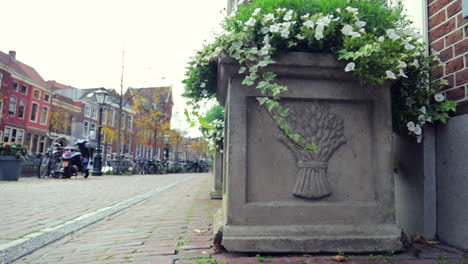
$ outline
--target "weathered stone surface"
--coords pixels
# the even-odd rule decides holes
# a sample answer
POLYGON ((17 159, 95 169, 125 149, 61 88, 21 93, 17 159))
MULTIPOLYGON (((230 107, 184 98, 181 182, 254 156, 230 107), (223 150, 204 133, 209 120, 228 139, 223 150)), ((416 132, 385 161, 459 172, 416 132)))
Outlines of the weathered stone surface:
POLYGON ((344 72, 344 65, 328 54, 290 53, 276 61, 269 69, 278 74, 278 83, 287 85, 290 89, 282 96, 282 103, 291 108, 291 114, 287 119, 292 128, 319 145, 317 152, 295 150, 263 108, 256 102, 257 89, 241 86, 242 77, 238 75, 236 63, 228 58, 221 58, 218 74, 218 100, 226 106, 225 165, 225 194, 223 204, 224 211, 219 214, 224 224, 222 244, 231 251, 279 252, 305 252, 336 251, 363 252, 401 249, 400 231, 395 224, 391 147, 392 139, 389 87, 373 88, 361 87, 358 80, 351 74, 344 72))
POLYGON ((215 154, 214 167, 214 184, 212 192, 210 194, 210 198, 213 199, 220 199, 222 198, 222 194, 223 166, 223 158, 222 153, 218 149, 215 154))
POLYGON ((450 244, 464 249, 468 249, 468 212, 467 208, 468 200, 468 164, 467 160, 468 154, 468 115, 461 115, 450 119, 445 126, 438 127, 437 132, 437 228, 438 238, 443 241, 450 244))

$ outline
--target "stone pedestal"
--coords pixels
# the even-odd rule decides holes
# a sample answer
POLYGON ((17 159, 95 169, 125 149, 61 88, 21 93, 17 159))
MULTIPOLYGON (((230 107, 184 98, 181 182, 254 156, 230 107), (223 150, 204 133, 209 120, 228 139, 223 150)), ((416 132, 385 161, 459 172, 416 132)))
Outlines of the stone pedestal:
POLYGON ((223 166, 223 155, 218 149, 215 154, 214 167, 213 173, 214 175, 214 183, 213 190, 210 194, 210 198, 213 199, 222 199, 222 186, 223 166))
POLYGON ((241 85, 243 77, 238 75, 238 64, 230 58, 220 58, 218 72, 218 100, 226 107, 225 164, 225 193, 223 197, 223 211, 218 213, 217 223, 223 228, 222 244, 228 251, 259 252, 369 252, 401 249, 401 231, 395 224, 394 194, 391 153, 392 139, 390 92, 388 85, 377 88, 361 87, 359 81, 352 74, 344 72, 345 64, 337 62, 334 56, 328 54, 306 53, 290 53, 276 59, 277 63, 268 68, 278 74, 279 83, 289 86, 289 91, 282 96, 282 104, 290 108, 290 114, 287 120, 292 128, 318 145, 318 152, 299 150, 292 145, 257 101, 258 89, 241 85))

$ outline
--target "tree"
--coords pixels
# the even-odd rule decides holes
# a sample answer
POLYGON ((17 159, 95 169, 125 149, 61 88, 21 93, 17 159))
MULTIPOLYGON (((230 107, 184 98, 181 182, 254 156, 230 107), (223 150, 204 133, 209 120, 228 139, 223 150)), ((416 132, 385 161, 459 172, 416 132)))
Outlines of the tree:
MULTIPOLYGON (((153 146, 153 153, 156 153, 156 150, 160 137, 164 135, 164 132, 168 130, 169 125, 166 119, 166 107, 164 101, 170 91, 170 86, 158 89, 135 89, 133 99, 133 108, 137 113, 136 124, 139 129, 138 133, 139 135, 140 141, 147 141, 146 144, 153 146)), ((146 142, 139 142, 144 143, 146 142)))
POLYGON ((179 149, 181 149, 182 145, 184 139, 183 132, 177 129, 173 129, 169 131, 170 139, 170 144, 175 151, 175 158, 177 162, 179 159, 179 149))

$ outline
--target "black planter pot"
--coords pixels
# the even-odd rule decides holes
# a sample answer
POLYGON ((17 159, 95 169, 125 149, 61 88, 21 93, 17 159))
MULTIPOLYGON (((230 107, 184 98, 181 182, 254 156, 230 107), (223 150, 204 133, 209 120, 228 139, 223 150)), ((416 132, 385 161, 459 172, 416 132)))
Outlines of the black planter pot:
POLYGON ((0 156, 0 181, 17 181, 19 177, 20 173, 21 165, 23 161, 19 159, 15 156, 0 156))

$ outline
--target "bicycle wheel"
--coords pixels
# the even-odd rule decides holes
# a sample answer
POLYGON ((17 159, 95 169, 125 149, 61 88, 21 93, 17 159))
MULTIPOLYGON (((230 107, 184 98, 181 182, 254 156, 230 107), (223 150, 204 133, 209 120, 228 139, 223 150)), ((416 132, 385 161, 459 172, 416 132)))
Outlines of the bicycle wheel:
POLYGON ((49 155, 45 154, 41 159, 41 164, 40 162, 38 177, 41 178, 49 178, 50 176, 50 159, 49 155))
POLYGON ((130 160, 121 160, 117 165, 117 170, 119 175, 129 175, 133 174, 133 169, 134 171, 135 166, 134 162, 130 160))

